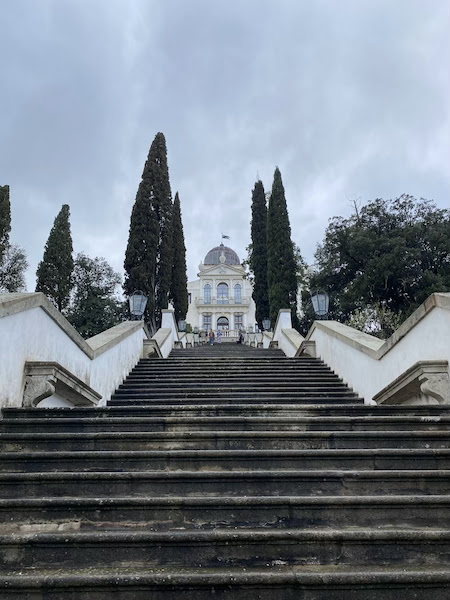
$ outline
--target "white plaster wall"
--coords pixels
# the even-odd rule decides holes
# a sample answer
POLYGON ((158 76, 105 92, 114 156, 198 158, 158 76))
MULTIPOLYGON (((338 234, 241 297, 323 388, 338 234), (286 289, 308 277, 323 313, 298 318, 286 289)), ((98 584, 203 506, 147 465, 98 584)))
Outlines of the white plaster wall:
POLYGON ((142 327, 113 347, 94 359, 91 363, 90 386, 103 396, 98 405, 105 405, 110 398, 112 394, 122 382, 139 360, 142 354, 143 346, 143 340, 147 337, 142 327))
POLYGON ((174 346, 174 342, 173 338, 170 334, 165 340, 160 347, 161 353, 163 358, 167 358, 172 350, 174 346))
MULTIPOLYGON (((367 402, 371 401, 373 396, 417 362, 423 360, 450 360, 450 310, 437 307, 432 310, 386 353, 380 359, 374 358, 319 328, 315 328, 309 339, 315 341, 317 355, 326 363, 367 402)), ((386 343, 379 340, 379 349, 386 343)))
MULTIPOLYGON (((21 406, 24 386, 24 366, 26 361, 55 361, 103 396, 100 404, 106 403, 112 393, 138 361, 142 353, 143 343, 146 333, 142 327, 136 328, 136 323, 124 323, 93 338, 93 349, 53 307, 49 307, 49 303, 42 295, 24 294, 18 296, 38 301, 41 295, 44 308, 37 306, 9 314, 7 312, 0 317, 0 406, 21 406), (102 348, 109 348, 102 353, 102 348), (50 317, 53 312, 56 318, 50 317)), ((60 401, 55 395, 55 403, 60 401)))
POLYGON ((55 361, 92 387, 90 380, 90 359, 42 308, 36 307, 31 309, 0 318, 0 406, 21 406, 24 386, 24 366, 26 361, 55 361))
POLYGON ((216 273, 216 269, 220 269, 221 265, 216 265, 206 273, 200 274, 201 279, 188 282, 188 293, 191 293, 191 303, 188 307, 186 321, 193 327, 202 327, 202 312, 212 312, 212 326, 214 330, 217 329, 217 320, 222 314, 229 319, 229 326, 230 330, 234 330, 234 318, 233 314, 237 312, 243 313, 243 321, 244 327, 255 327, 255 314, 256 308, 252 296, 253 288, 249 280, 243 278, 241 269, 239 266, 239 272, 223 274, 216 273), (217 298, 217 285, 222 282, 226 282, 229 287, 229 294, 230 298, 234 298, 234 284, 239 283, 242 287, 242 297, 250 300, 249 305, 220 305, 214 304, 203 306, 199 309, 195 304, 195 298, 203 298, 203 288, 206 283, 211 284, 211 298, 217 298))
POLYGON ((268 349, 273 338, 273 333, 271 332, 264 331, 263 334, 263 347, 264 349, 268 349))
POLYGON ((290 309, 281 309, 280 308, 275 326, 273 337, 273 341, 278 342, 278 347, 283 351, 286 356, 291 357, 295 356, 297 349, 283 330, 288 329, 292 329, 291 313, 290 309))

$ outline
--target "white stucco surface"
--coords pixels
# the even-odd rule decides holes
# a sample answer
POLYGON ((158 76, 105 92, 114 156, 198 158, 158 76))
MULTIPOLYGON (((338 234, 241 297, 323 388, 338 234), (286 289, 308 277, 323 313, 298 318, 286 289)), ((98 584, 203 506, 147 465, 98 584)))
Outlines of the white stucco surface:
POLYGON ((280 309, 275 326, 273 337, 273 341, 278 342, 278 346, 284 353, 287 357, 294 357, 300 345, 304 338, 294 329, 292 328, 291 309, 280 309))
POLYGON ((317 355, 327 364, 369 404, 374 396, 417 362, 428 360, 446 360, 450 362, 450 294, 433 294, 388 340, 384 341, 364 334, 344 325, 331 321, 316 321, 305 339, 315 341, 317 355))
POLYGON ((142 322, 125 322, 89 340, 85 341, 59 312, 50 303, 42 293, 33 294, 0 294, 0 406, 21 406, 24 386, 24 366, 26 361, 53 361, 58 363, 95 390, 103 397, 100 403, 105 403, 118 385, 138 361, 142 353, 143 340, 146 336, 142 322))

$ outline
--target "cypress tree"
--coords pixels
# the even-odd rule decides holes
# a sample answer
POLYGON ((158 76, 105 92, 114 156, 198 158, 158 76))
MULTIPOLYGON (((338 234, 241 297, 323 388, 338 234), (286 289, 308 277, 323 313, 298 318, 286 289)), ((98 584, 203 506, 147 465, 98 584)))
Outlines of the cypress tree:
POLYGON ((173 238, 173 254, 172 271, 171 292, 170 296, 173 305, 176 322, 181 319, 184 319, 187 313, 188 307, 187 277, 186 270, 186 251, 181 214, 180 199, 177 191, 174 200, 172 226, 173 238))
POLYGON ((55 220, 45 247, 43 259, 39 264, 37 270, 37 280, 36 291, 43 292, 55 305, 59 311, 63 311, 67 306, 69 302, 72 285, 72 276, 74 265, 72 254, 73 250, 69 219, 70 217, 70 210, 68 205, 63 205, 55 220))
POLYGON ((267 222, 267 255, 268 277, 268 289, 270 312, 270 318, 274 327, 278 312, 281 308, 291 308, 294 324, 297 320, 296 309, 297 280, 296 273, 296 264, 294 256, 293 244, 291 240, 291 232, 283 184, 278 166, 275 170, 272 190, 269 202, 267 222))
POLYGON ((170 288, 172 269, 172 203, 167 160, 165 136, 158 132, 150 148, 138 189, 131 217, 128 243, 124 262, 125 274, 124 292, 128 297, 137 289, 142 290, 148 297, 145 319, 153 333, 161 324, 161 309, 167 308, 170 288))
POLYGON ((3 257, 9 243, 9 233, 11 229, 10 195, 10 190, 8 185, 0 186, 0 264, 2 263, 3 257))
POLYGON ((262 323, 263 319, 269 316, 268 284, 267 279, 267 210, 265 193, 262 181, 258 180, 255 184, 252 194, 252 215, 251 228, 252 248, 250 260, 250 268, 254 275, 254 284, 252 296, 255 302, 256 308, 256 320, 259 326, 262 330, 262 323))

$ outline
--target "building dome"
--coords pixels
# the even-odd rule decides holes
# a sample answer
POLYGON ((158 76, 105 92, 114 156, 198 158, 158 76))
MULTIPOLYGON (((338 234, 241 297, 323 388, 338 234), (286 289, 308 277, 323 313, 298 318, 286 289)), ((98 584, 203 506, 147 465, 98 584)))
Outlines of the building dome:
POLYGON ((210 250, 207 254, 204 260, 204 265, 217 265, 223 263, 220 259, 223 251, 225 258, 224 264, 231 265, 240 265, 239 258, 235 251, 230 248, 220 244, 220 246, 215 247, 210 250))

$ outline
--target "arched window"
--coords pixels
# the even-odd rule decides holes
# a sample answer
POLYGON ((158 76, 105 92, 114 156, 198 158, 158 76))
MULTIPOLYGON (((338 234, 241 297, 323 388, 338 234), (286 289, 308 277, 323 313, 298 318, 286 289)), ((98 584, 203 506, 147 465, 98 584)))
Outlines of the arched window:
POLYGON ((241 304, 242 302, 242 288, 240 284, 236 284, 234 287, 234 300, 236 304, 241 304))
POLYGON ((221 331, 228 331, 229 327, 229 319, 223 316, 221 317, 219 317, 217 321, 217 329, 221 331))
POLYGON ((204 303, 206 304, 210 304, 211 302, 211 286, 208 284, 207 283, 204 287, 204 303))
POLYGON ((220 283, 217 288, 217 303, 220 304, 228 304, 228 285, 225 283, 220 283))

